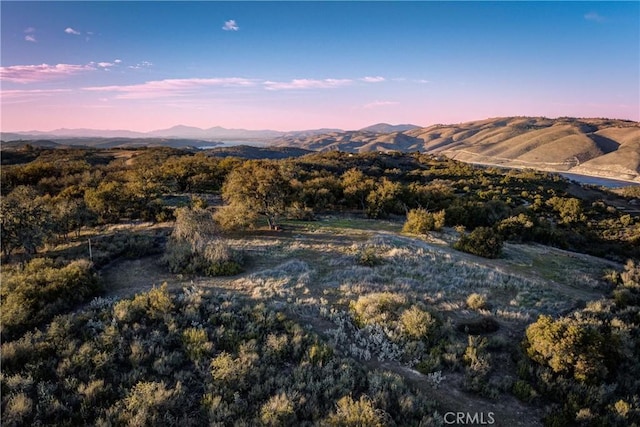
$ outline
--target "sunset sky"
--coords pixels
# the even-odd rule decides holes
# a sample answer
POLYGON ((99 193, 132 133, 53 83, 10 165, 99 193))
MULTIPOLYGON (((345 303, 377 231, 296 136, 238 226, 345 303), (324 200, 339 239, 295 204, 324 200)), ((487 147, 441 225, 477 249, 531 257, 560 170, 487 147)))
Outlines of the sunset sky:
POLYGON ((622 2, 13 2, 1 1, 1 130, 6 132, 66 128, 123 129, 147 131, 178 125, 255 129, 298 130, 324 127, 354 129, 380 122, 417 124, 454 123, 500 116, 601 117, 640 120, 640 2, 622 2))

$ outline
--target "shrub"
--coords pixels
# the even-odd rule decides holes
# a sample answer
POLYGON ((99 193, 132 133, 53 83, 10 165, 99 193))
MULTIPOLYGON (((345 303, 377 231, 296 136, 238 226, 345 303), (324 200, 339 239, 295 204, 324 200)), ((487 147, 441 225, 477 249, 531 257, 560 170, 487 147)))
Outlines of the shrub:
POLYGON ((216 235, 216 226, 212 219, 211 214, 204 210, 183 208, 178 211, 176 224, 169 240, 163 260, 172 273, 201 274, 209 276, 220 276, 235 275, 242 271, 243 258, 241 253, 232 249, 216 235))
POLYGON ((10 338, 41 322, 49 320, 54 316, 72 308, 75 304, 88 300, 100 291, 98 279, 93 270, 92 264, 86 260, 77 260, 63 266, 57 266, 49 259, 38 258, 30 261, 23 270, 11 269, 3 272, 3 281, 1 289, 1 310, 0 317, 2 324, 3 339, 10 338))
POLYGON ((420 208, 410 210, 407 215, 407 219, 402 230, 404 232, 418 234, 426 234, 430 231, 438 231, 445 225, 445 212, 444 210, 434 213, 427 212, 425 209, 420 208))
POLYGON ((181 411, 180 398, 182 388, 179 382, 174 389, 167 388, 165 382, 138 382, 130 391, 129 395, 123 400, 119 402, 117 415, 119 423, 131 426, 154 425, 159 425, 166 424, 173 425, 177 424, 178 418, 181 411))
POLYGON ((480 294, 476 293, 472 293, 467 297, 466 302, 467 306, 471 309, 477 310, 482 309, 486 307, 487 300, 486 302, 486 297, 480 294))
POLYGON ((375 247, 365 247, 358 252, 356 256, 356 260, 357 264, 368 267, 373 267, 382 263, 381 258, 377 256, 375 247))
POLYGON ((512 389, 512 393, 519 399, 525 402, 529 402, 533 400, 537 395, 535 391, 529 383, 523 380, 517 380, 513 385, 512 389))
POLYGON ((272 396, 260 409, 260 419, 263 424, 267 426, 280 426, 293 425, 295 420, 295 415, 293 403, 289 397, 284 393, 272 396))
POLYGON ((406 304, 406 300, 405 296, 388 292, 382 293, 374 293, 359 297, 357 301, 350 303, 350 308, 354 314, 354 318, 359 325, 375 324, 376 323, 383 324, 387 321, 396 319, 401 307, 406 304))
POLYGON ((219 276, 234 275, 240 273, 242 270, 242 256, 240 252, 234 250, 220 240, 213 240, 205 248, 203 256, 206 262, 205 274, 211 276, 219 276))
POLYGON ((562 318, 555 321, 549 316, 541 315, 537 321, 529 326, 526 331, 526 353, 534 361, 541 365, 549 367, 552 371, 584 383, 593 383, 607 377, 609 371, 607 365, 612 363, 615 358, 616 347, 614 343, 607 339, 596 326, 587 321, 582 321, 569 318, 562 318))
POLYGON ((337 402, 336 412, 328 417, 328 425, 343 427, 352 426, 354 427, 359 426, 382 427, 387 425, 384 412, 376 409, 368 398, 362 395, 358 401, 349 396, 345 396, 337 402))
POLYGON ((497 230, 505 240, 521 242, 533 240, 535 236, 535 224, 533 219, 522 213, 517 216, 512 216, 501 221, 497 226, 497 230))
POLYGON ((469 234, 467 235, 462 235, 458 241, 454 245, 455 249, 476 255, 488 258, 497 258, 501 253, 503 245, 502 238, 493 229, 486 227, 478 227, 469 234))
POLYGON ((436 322, 432 315, 428 312, 425 311, 414 305, 404 311, 400 317, 400 321, 402 325, 404 333, 413 339, 420 340, 426 338, 429 334, 433 332, 436 322))
POLYGON ((3 424, 8 425, 26 425, 25 419, 30 416, 33 409, 33 401, 26 394, 21 392, 10 397, 6 406, 3 412, 3 424))

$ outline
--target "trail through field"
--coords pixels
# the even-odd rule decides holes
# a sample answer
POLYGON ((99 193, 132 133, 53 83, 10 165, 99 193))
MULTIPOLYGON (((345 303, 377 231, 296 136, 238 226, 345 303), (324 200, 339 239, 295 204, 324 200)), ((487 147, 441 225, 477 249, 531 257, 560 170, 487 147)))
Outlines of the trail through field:
MULTIPOLYGON (((107 296, 128 297, 166 282, 171 290, 195 285, 221 292, 234 292, 268 304, 309 328, 330 342, 330 332, 338 327, 334 322, 318 313, 324 308, 348 312, 350 303, 361 295, 373 292, 401 292, 411 299, 425 301, 452 323, 488 314, 498 320, 501 329, 494 335, 513 342, 519 342, 526 326, 535 320, 536 313, 562 314, 584 302, 602 297, 602 272, 607 268, 618 268, 617 264, 593 257, 538 245, 506 245, 504 258, 490 260, 459 252, 450 247, 457 234, 450 229, 426 238, 399 234, 393 224, 366 228, 367 223, 358 224, 358 228, 343 228, 343 224, 334 221, 325 225, 314 223, 278 232, 265 231, 229 240, 230 245, 247 253, 250 261, 245 272, 235 276, 220 278, 192 277, 169 273, 158 255, 132 260, 117 260, 102 269, 101 274, 107 286, 107 296), (367 245, 377 248, 381 262, 380 266, 368 267, 357 265, 356 252, 367 245), (493 307, 476 312, 465 307, 465 298, 472 292, 486 293, 493 307)), ((439 387, 434 389, 425 375, 397 361, 372 359, 360 361, 370 369, 383 369, 395 372, 439 402, 443 412, 492 413, 497 426, 540 426, 541 410, 504 393, 494 401, 463 390, 463 373, 446 371, 439 387)), ((496 363, 514 364, 506 355, 499 355, 496 363)))

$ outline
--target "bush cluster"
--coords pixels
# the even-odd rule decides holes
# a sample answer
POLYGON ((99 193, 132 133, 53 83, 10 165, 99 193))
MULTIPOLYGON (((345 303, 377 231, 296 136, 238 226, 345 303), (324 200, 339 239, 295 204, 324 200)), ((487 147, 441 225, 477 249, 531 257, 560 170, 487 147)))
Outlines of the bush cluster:
POLYGON ((99 300, 79 313, 56 318, 49 326, 3 344, 1 385, 2 391, 3 425, 185 425, 370 425, 416 425, 431 421, 436 407, 424 392, 411 389, 399 375, 384 371, 366 371, 351 359, 338 355, 317 337, 283 315, 251 300, 243 300, 230 295, 187 289, 174 296, 164 286, 122 301, 99 300))
POLYGON ((243 254, 231 248, 218 233, 216 225, 210 212, 201 208, 181 208, 176 211, 176 220, 172 234, 168 242, 163 260, 171 272, 177 273, 196 274, 211 276, 219 276, 234 275, 242 272, 243 254))
POLYGON ((43 322, 51 320, 55 315, 65 312, 75 305, 88 299, 100 292, 101 288, 91 263, 85 260, 73 261, 65 265, 56 265, 52 260, 43 258, 34 258, 23 267, 3 268, 2 278, 0 315, 2 326, 2 339, 6 340, 14 338, 28 329, 43 322))
POLYGON ((584 308, 557 319, 544 315, 528 327, 523 345, 529 368, 521 370, 521 381, 526 381, 531 390, 521 382, 517 383, 516 394, 527 399, 538 395, 555 403, 554 409, 545 421, 550 425, 569 425, 578 424, 601 425, 632 425, 640 419, 640 346, 640 299, 632 298, 621 303, 617 297, 616 291, 627 290, 630 295, 640 295, 640 268, 631 260, 618 277, 619 281, 611 299, 590 302, 584 308))
POLYGON ((407 214, 407 218, 402 230, 404 232, 416 234, 426 234, 430 231, 439 231, 445 224, 445 211, 443 210, 433 213, 427 211, 426 209, 419 208, 410 210, 407 214))
POLYGON ((492 229, 487 227, 478 227, 468 234, 462 235, 458 241, 454 245, 455 249, 476 255, 488 258, 495 258, 499 257, 502 251, 503 243, 501 236, 492 229))

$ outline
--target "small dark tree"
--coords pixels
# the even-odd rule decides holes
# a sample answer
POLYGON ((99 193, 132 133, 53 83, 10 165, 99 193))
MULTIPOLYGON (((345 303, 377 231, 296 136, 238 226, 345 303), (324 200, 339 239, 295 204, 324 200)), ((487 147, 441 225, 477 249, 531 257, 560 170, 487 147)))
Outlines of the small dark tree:
POLYGON ((492 229, 487 227, 478 227, 471 232, 470 234, 461 236, 459 240, 454 245, 455 249, 484 257, 489 258, 496 258, 500 256, 503 245, 502 237, 492 229))
POLYGON ((14 249, 23 248, 27 254, 34 254, 47 236, 50 216, 46 208, 46 203, 33 187, 27 186, 18 186, 10 193, 2 198, 0 212, 1 244, 5 256, 9 256, 14 249))

